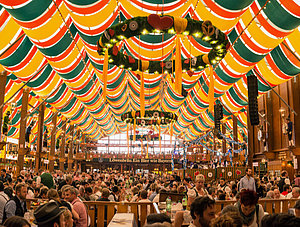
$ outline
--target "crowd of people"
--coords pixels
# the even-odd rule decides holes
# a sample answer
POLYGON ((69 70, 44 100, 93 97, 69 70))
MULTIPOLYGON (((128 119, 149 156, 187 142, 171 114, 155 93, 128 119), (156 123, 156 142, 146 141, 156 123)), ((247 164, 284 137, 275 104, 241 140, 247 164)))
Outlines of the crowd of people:
MULTIPOLYGON (((26 206, 26 199, 34 199, 38 202, 47 201, 42 205, 36 208, 31 218, 37 226, 78 226, 82 227, 89 226, 91 221, 84 201, 129 202, 160 202, 160 193, 165 192, 184 194, 187 199, 189 210, 177 211, 172 224, 176 227, 189 222, 191 227, 220 226, 266 226, 268 222, 281 223, 285 220, 290 223, 300 223, 300 200, 295 205, 293 215, 284 214, 266 215, 262 206, 258 204, 258 198, 274 199, 291 198, 300 199, 300 177, 296 176, 293 182, 289 179, 286 171, 282 171, 281 176, 277 178, 272 177, 267 174, 261 178, 257 176, 252 177, 252 168, 246 169, 246 175, 240 179, 227 181, 223 178, 209 182, 205 182, 205 177, 199 173, 193 180, 188 177, 180 179, 179 175, 166 173, 162 175, 154 174, 144 174, 122 173, 115 171, 105 171, 65 173, 59 170, 54 173, 41 170, 37 172, 30 170, 22 170, 18 176, 14 176, 9 170, 1 169, 0 184, 0 222, 5 226, 31 226, 30 221, 25 218, 29 211, 26 206), (234 205, 226 206, 218 215, 215 210, 215 202, 219 200, 234 200, 234 205)), ((159 214, 152 214, 147 217, 147 225, 160 225, 152 221, 157 219, 164 227, 171 223, 170 217, 159 214)), ((281 225, 268 225, 272 227, 281 225)))

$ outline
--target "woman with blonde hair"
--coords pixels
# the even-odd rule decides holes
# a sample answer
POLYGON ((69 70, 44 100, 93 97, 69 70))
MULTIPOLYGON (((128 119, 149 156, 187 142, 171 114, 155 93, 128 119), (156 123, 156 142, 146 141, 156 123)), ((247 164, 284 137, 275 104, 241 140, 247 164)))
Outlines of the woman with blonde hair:
POLYGON ((201 197, 208 196, 208 192, 207 191, 204 187, 205 178, 204 175, 200 174, 196 176, 195 181, 195 186, 193 188, 189 189, 187 193, 188 199, 188 205, 190 206, 196 197, 201 197))

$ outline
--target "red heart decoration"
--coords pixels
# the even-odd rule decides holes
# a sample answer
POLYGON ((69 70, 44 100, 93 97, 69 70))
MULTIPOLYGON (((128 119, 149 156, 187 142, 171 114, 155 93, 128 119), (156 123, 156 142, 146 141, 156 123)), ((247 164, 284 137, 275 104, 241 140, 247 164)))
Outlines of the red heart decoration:
POLYGON ((117 55, 119 51, 117 46, 115 45, 114 45, 113 49, 113 53, 112 51, 113 55, 117 56, 115 55, 117 55))
POLYGON ((237 175, 240 175, 241 173, 241 171, 240 170, 236 170, 237 175))
POLYGON ((164 62, 160 62, 160 66, 163 68, 166 64, 164 62))
POLYGON ((186 64, 190 63, 189 62, 189 59, 187 59, 183 62, 186 64))
POLYGON ((196 176, 199 175, 199 171, 197 171, 193 174, 196 176))
POLYGON ((194 73, 193 71, 189 70, 188 69, 187 74, 191 77, 192 77, 194 73))
POLYGON ((113 37, 115 33, 116 32, 112 29, 109 29, 109 33, 111 37, 113 37))
POLYGON ((130 63, 135 63, 135 59, 133 58, 131 57, 133 56, 128 56, 129 62, 130 63))
POLYGON ((148 16, 147 20, 148 22, 154 29, 163 30, 170 28, 173 24, 173 18, 169 17, 170 16, 166 16, 160 17, 159 15, 155 14, 152 14, 148 16))
POLYGON ((226 46, 226 49, 227 51, 230 47, 230 42, 228 42, 226 46))

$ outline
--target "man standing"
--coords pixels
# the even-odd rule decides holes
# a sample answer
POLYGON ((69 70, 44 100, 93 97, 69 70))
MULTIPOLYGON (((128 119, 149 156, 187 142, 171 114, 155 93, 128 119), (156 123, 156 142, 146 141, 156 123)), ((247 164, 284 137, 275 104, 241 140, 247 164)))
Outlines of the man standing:
POLYGON ((74 221, 75 226, 78 227, 84 227, 88 226, 88 217, 87 210, 85 206, 81 200, 77 197, 76 190, 74 187, 70 186, 65 189, 64 195, 66 196, 63 198, 72 204, 74 209, 77 213, 79 215, 79 219, 74 221))
POLYGON ((7 202, 4 208, 3 217, 2 223, 3 222, 8 218, 12 216, 19 216, 24 217, 25 212, 27 211, 26 207, 26 203, 27 187, 24 183, 21 183, 16 186, 16 194, 12 199, 7 202))
POLYGON ((207 196, 203 197, 199 197, 195 199, 191 205, 190 211, 193 221, 194 222, 190 224, 190 227, 209 227, 210 225, 211 220, 215 218, 216 213, 215 208, 215 201, 211 199, 207 196))
POLYGON ((239 183, 239 190, 240 192, 242 188, 247 189, 249 190, 257 192, 256 191, 255 181, 253 177, 251 177, 252 171, 252 169, 251 168, 247 168, 246 171, 246 175, 242 178, 241 179, 239 183))

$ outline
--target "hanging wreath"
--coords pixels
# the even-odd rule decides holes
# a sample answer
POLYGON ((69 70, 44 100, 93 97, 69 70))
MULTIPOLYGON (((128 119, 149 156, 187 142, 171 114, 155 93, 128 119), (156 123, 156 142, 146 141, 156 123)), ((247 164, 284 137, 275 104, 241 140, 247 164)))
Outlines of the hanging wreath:
POLYGON ((175 61, 142 61, 126 55, 119 50, 117 43, 123 40, 134 36, 145 35, 151 33, 164 33, 190 35, 196 38, 198 38, 210 44, 212 48, 208 54, 200 55, 196 57, 182 60, 182 70, 201 70, 220 61, 225 55, 230 45, 227 36, 209 21, 199 21, 188 18, 187 19, 170 16, 161 16, 154 14, 152 14, 147 17, 135 17, 110 27, 105 30, 97 43, 99 55, 104 55, 107 49, 109 58, 108 62, 122 68, 135 71, 137 70, 144 71, 151 73, 165 72, 172 73, 172 68, 175 68, 175 61))
POLYGON ((128 124, 134 124, 134 120, 136 124, 136 125, 143 126, 162 125, 167 125, 173 123, 178 120, 177 119, 177 115, 173 113, 169 112, 163 112, 155 110, 155 111, 150 110, 146 110, 145 113, 144 117, 141 117, 141 115, 140 111, 132 112, 127 112, 121 115, 121 120, 128 124))

